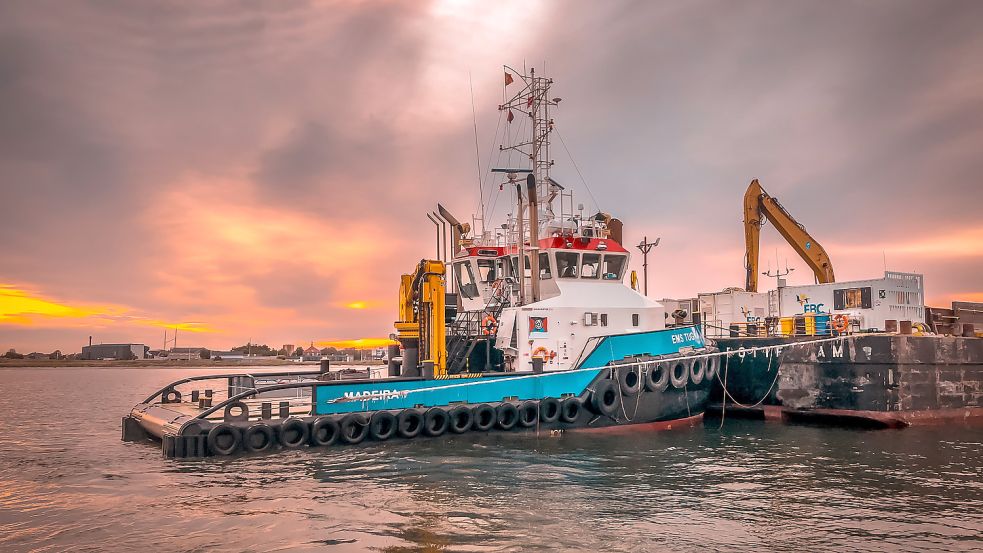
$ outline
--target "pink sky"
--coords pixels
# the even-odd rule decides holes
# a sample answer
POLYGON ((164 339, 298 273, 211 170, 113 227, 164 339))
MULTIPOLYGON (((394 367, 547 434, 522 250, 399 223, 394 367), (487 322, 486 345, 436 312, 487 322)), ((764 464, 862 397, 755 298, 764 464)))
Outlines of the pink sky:
MULTIPOLYGON (((840 280, 877 277, 887 269, 924 272, 929 303, 943 305, 955 298, 983 301, 983 36, 978 31, 983 5, 976 2, 870 2, 823 4, 775 2, 441 2, 426 3, 104 3, 8 2, 0 6, 0 137, 0 349, 77 352, 91 334, 96 342, 143 342, 159 348, 165 326, 180 326, 180 344, 227 348, 250 340, 275 345, 385 336, 391 332, 399 276, 433 250, 433 227, 423 215, 439 201, 463 219, 478 208, 469 77, 473 78, 482 163, 487 169, 501 96, 502 64, 546 66, 561 102, 556 125, 591 189, 588 195, 562 146, 554 144, 555 176, 591 210, 599 208, 625 220, 627 243, 658 236, 663 240, 650 257, 650 295, 677 298, 743 284, 742 195, 751 178, 757 178, 825 245, 840 280)), ((762 246, 764 269, 775 256, 795 268, 792 283, 809 283, 811 273, 767 226, 762 246)))

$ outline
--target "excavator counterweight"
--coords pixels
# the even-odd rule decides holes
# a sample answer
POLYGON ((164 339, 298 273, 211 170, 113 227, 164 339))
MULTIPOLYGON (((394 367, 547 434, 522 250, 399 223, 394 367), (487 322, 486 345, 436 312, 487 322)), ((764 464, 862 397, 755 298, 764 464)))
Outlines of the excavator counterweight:
POLYGON ((778 231, 813 271, 818 283, 828 283, 835 282, 832 264, 824 248, 809 235, 804 226, 797 222, 777 200, 765 192, 756 178, 749 185, 744 198, 744 223, 746 243, 746 292, 757 292, 760 229, 766 220, 770 221, 778 231))

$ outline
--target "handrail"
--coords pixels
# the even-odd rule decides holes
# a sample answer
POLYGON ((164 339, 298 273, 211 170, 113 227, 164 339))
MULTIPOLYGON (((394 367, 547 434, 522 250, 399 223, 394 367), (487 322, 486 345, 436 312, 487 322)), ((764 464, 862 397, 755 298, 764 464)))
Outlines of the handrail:
POLYGON ((175 387, 189 382, 225 378, 247 377, 252 378, 270 376, 296 376, 319 375, 321 371, 304 371, 302 372, 281 372, 253 374, 247 373, 220 374, 218 375, 202 375, 184 378, 176 381, 162 388, 147 398, 141 403, 149 403, 157 397, 161 395, 165 392, 175 387))
POLYGON ((286 389, 293 389, 297 388, 310 387, 312 392, 312 403, 314 398, 314 389, 323 382, 296 382, 294 383, 279 384, 257 388, 251 388, 233 396, 225 400, 197 415, 194 419, 203 419, 217 411, 244 398, 247 398, 265 392, 286 389))

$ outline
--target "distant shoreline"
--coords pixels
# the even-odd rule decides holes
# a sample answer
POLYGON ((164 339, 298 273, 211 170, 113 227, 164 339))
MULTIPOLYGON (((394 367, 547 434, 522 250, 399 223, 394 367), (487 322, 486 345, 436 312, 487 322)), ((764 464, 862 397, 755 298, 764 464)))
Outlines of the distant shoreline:
MULTIPOLYGON (((288 369, 292 367, 298 370, 316 370, 319 366, 319 362, 305 362, 301 363, 278 359, 243 359, 214 361, 201 359, 197 360, 169 360, 163 359, 107 361, 103 360, 42 360, 10 359, 0 358, 0 369, 61 368, 123 368, 146 369, 164 369, 177 368, 181 369, 204 368, 266 367, 288 369)), ((382 366, 381 361, 352 361, 350 362, 332 362, 332 366, 344 367, 355 366, 382 366)))

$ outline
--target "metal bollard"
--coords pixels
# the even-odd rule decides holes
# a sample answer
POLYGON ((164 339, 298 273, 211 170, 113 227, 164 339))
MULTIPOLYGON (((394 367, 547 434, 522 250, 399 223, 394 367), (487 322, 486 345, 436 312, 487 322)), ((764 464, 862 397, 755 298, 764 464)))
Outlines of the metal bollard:
POLYGON ((290 416, 289 408, 290 404, 289 401, 281 401, 279 405, 279 417, 284 420, 290 416))
POLYGON ((191 393, 191 402, 194 403, 198 403, 200 394, 199 390, 193 390, 191 393))
POLYGON ((272 402, 263 402, 261 405, 261 419, 268 420, 272 419, 272 402))

